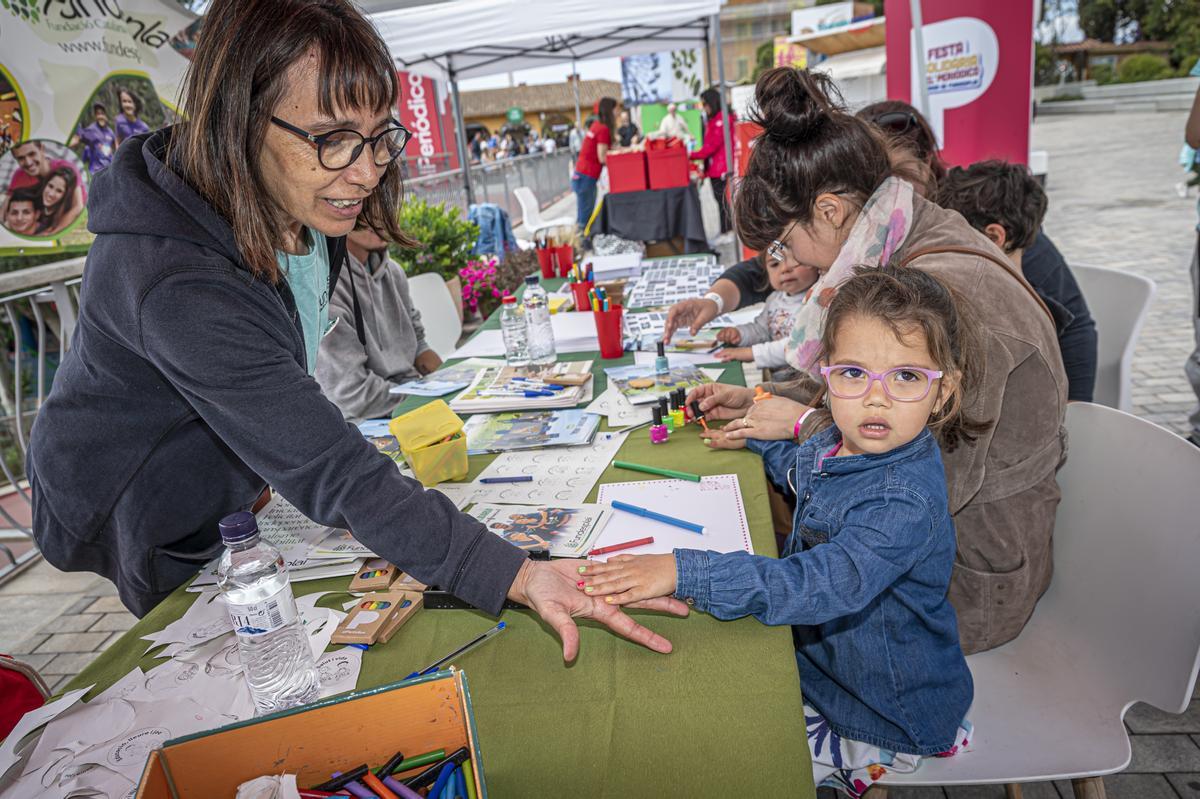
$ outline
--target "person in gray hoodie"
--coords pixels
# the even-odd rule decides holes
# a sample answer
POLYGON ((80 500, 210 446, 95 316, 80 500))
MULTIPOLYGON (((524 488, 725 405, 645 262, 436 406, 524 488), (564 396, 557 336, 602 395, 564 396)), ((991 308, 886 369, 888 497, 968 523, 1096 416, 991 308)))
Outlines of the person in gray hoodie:
MULTIPOLYGON (((360 215, 394 242, 409 242, 398 226, 401 179, 397 162, 409 135, 391 116, 397 89, 395 67, 380 36, 350 0, 214 0, 188 71, 180 124, 127 139, 108 168, 97 174, 89 206, 89 227, 96 235, 85 266, 77 327, 48 397, 34 422, 26 467, 31 489, 34 534, 48 562, 64 571, 94 571, 113 580, 124 605, 141 617, 222 551, 217 522, 228 513, 253 507, 268 485, 319 524, 348 529, 371 550, 426 584, 436 584, 488 612, 499 613, 506 598, 532 607, 562 639, 564 659, 576 656, 580 636, 571 617, 589 617, 658 652, 670 652, 670 643, 610 605, 579 592, 573 561, 535 562, 457 508, 445 495, 406 477, 327 401, 311 375, 331 287, 337 285, 348 234, 360 215)), ((653 607, 686 616, 685 603, 672 599, 653 607)))
POLYGON ((413 305, 404 269, 388 257, 387 242, 360 219, 347 238, 348 257, 345 268, 352 280, 340 280, 332 293, 329 310, 332 326, 321 342, 314 376, 328 399, 338 406, 346 420, 356 424, 366 419, 388 416, 401 398, 390 391, 405 381, 416 379, 437 369, 443 361, 425 340, 420 311, 413 305), (364 342, 358 339, 354 313, 355 293, 358 299, 364 342))

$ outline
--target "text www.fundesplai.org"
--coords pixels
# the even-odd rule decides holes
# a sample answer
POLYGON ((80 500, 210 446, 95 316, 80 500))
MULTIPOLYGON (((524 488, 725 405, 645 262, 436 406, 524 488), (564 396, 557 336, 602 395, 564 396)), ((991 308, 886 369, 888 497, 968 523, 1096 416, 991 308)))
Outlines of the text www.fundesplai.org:
POLYGON ((122 42, 113 42, 102 36, 99 40, 68 42, 62 42, 58 43, 61 50, 68 53, 104 53, 122 58, 133 60, 140 64, 142 60, 139 48, 130 46, 122 42))

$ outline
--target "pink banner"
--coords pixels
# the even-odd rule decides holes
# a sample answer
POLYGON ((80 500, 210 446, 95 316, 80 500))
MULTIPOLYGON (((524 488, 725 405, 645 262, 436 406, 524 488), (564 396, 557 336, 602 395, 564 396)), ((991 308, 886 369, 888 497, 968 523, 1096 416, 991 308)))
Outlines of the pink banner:
MULTIPOLYGON (((1029 2, 998 3, 986 0, 922 0, 923 31, 929 104, 928 118, 942 146, 942 157, 950 164, 965 165, 989 158, 1019 163, 1028 162, 1031 114, 1033 25, 1033 4, 1029 2)), ((912 65, 916 59, 909 0, 885 0, 888 97, 905 100, 920 108, 919 87, 912 65)))

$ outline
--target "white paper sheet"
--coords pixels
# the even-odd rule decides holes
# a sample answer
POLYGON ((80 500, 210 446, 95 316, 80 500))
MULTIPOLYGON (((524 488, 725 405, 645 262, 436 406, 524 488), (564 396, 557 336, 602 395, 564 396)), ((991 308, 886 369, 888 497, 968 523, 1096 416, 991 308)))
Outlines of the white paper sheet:
POLYGON ((720 552, 743 551, 754 554, 737 476, 733 474, 704 476, 700 483, 684 480, 656 480, 602 484, 599 489, 598 502, 608 504, 616 500, 705 526, 704 535, 617 509, 594 545, 598 548, 651 536, 655 543, 613 554, 667 554, 678 548, 709 550, 720 552))
POLYGON ((321 681, 321 698, 326 698, 330 696, 352 690, 356 687, 361 668, 362 650, 355 647, 345 647, 322 655, 317 661, 317 665, 321 681))
POLYGON ((605 416, 610 427, 619 428, 646 424, 652 421, 652 405, 633 406, 614 386, 610 386, 585 409, 586 412, 605 416))
POLYGON ((479 331, 451 354, 450 358, 464 358, 488 356, 501 356, 505 355, 505 349, 502 334, 499 329, 479 331))
POLYGON ((71 691, 54 701, 26 713, 0 745, 0 777, 4 776, 9 769, 18 761, 28 745, 18 748, 27 735, 43 725, 47 724, 72 707, 91 687, 87 688, 71 691))

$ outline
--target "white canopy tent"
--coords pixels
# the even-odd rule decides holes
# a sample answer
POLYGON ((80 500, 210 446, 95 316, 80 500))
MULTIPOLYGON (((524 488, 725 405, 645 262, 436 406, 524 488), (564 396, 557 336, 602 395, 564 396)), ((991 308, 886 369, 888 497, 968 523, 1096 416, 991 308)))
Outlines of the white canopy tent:
MULTIPOLYGON (((456 141, 469 204, 473 201, 458 85, 460 79, 503 73, 558 62, 631 55, 700 47, 707 47, 715 32, 718 85, 725 85, 718 17, 722 0, 670 0, 648 3, 643 0, 610 0, 599 5, 592 0, 452 0, 438 4, 378 11, 370 15, 400 68, 448 80, 456 126, 456 141)), ((730 125, 724 125, 727 164, 733 165, 730 125)), ((729 119, 723 91, 721 95, 722 116, 729 119)), ((375 0, 371 7, 378 8, 383 4, 375 0)))

